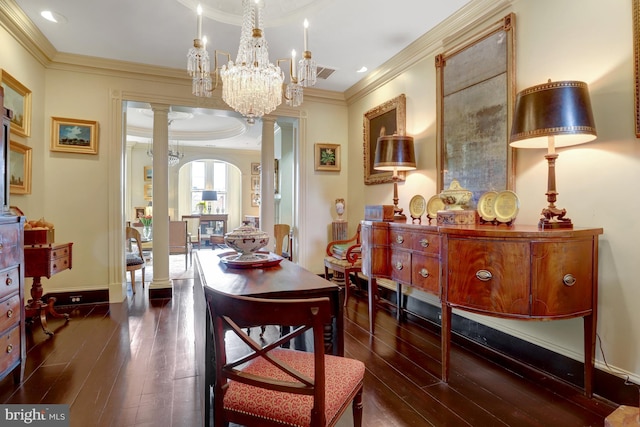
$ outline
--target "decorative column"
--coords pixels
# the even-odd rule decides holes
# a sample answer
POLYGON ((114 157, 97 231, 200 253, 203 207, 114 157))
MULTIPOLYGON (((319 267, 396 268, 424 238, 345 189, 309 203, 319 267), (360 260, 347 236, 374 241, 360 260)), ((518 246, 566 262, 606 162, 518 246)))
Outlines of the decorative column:
POLYGON ((170 106, 162 104, 150 104, 154 113, 153 134, 153 174, 152 185, 153 209, 153 276, 153 280, 149 287, 149 298, 164 298, 172 296, 172 282, 169 277, 169 226, 168 203, 168 117, 170 106))
MULTIPOLYGON (((261 229, 269 234, 270 238, 270 242, 274 242, 275 201, 274 194, 275 190, 274 185, 274 175, 275 171, 274 166, 275 153, 274 142, 275 116, 263 116, 262 121, 261 167, 261 190, 260 219, 261 229)), ((268 247, 272 249, 272 243, 268 247)))

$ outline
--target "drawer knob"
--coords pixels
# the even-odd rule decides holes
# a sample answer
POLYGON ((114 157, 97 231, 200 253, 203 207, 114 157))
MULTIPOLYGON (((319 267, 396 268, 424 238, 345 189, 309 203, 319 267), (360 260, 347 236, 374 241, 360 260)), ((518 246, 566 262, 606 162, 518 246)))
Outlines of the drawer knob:
POLYGON ((419 272, 420 275, 424 278, 426 278, 430 276, 429 272, 426 268, 422 268, 419 272))
POLYGON ((54 270, 57 269, 57 264, 53 264, 53 268, 54 270))
POLYGON ((8 318, 12 318, 13 316, 13 310, 11 309, 10 308, 7 312, 7 316, 8 318))
POLYGON ((478 270, 476 273, 476 277, 481 281, 488 281, 492 279, 492 275, 490 271, 486 270, 478 270))
POLYGON ((0 252, 4 247, 4 245, 1 241, 0 244, 0 252))
POLYGON ((7 277, 6 282, 5 282, 7 286, 11 286, 13 282, 13 281, 11 277, 7 277))
POLYGON ((397 235, 396 240, 397 243, 402 244, 404 241, 404 237, 401 235, 397 235))
POLYGON ((400 262, 396 262, 395 266, 396 270, 402 270, 403 268, 403 264, 400 262))
POLYGON ((13 350, 13 345, 11 344, 9 344, 6 349, 6 353, 11 353, 13 350))
POLYGON ((571 287, 572 286, 576 283, 576 278, 571 274, 566 274, 563 278, 563 283, 567 286, 571 287))
POLYGON ((424 238, 420 240, 420 243, 421 247, 426 248, 429 246, 429 241, 425 238, 424 238))

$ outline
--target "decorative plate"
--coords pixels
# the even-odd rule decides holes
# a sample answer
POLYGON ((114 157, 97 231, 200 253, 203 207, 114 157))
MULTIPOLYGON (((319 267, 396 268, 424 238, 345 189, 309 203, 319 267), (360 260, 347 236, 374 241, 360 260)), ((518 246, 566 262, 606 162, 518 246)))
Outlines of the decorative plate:
POLYGON ((512 222, 517 216, 519 209, 519 200, 517 194, 514 192, 509 190, 505 190, 499 192, 495 198, 494 207, 495 216, 496 220, 503 223, 512 222))
POLYGON ((220 262, 231 268, 239 268, 243 269, 256 268, 266 268, 278 265, 284 258, 274 253, 254 253, 249 256, 244 255, 240 256, 239 254, 234 252, 234 253, 221 256, 220 262))
POLYGON ((445 209, 445 204, 443 200, 438 196, 440 195, 436 195, 431 197, 427 203, 427 214, 430 219, 437 219, 437 211, 445 209))
POLYGON ((481 218, 485 221, 492 221, 496 219, 495 209, 494 208, 495 200, 499 192, 493 191, 486 191, 479 199, 477 205, 477 211, 481 218))
POLYGON ((420 219, 423 214, 425 213, 426 209, 426 202, 423 196, 419 195, 414 195, 410 201, 409 206, 409 211, 412 218, 416 219, 420 219))

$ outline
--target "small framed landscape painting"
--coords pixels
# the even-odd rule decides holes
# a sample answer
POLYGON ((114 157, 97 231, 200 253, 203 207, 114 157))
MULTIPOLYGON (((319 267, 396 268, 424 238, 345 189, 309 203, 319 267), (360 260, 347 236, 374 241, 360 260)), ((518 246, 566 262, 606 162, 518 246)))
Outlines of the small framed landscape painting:
POLYGON ((51 151, 87 154, 98 154, 98 122, 96 121, 52 117, 52 126, 51 130, 52 136, 50 149, 51 151))

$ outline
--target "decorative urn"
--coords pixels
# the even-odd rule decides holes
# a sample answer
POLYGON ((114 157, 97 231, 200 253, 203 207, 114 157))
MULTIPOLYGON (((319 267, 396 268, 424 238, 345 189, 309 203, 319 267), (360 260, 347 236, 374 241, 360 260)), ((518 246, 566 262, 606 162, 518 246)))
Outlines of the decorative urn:
POLYGON ((440 199, 444 202, 446 210, 463 210, 469 203, 472 196, 472 192, 462 187, 457 179, 453 179, 448 189, 442 191, 439 195, 440 199))
POLYGON ((269 243, 269 236, 267 233, 252 226, 247 221, 241 226, 224 235, 224 240, 225 244, 234 250, 239 253, 238 260, 248 260, 258 257, 254 254, 269 243))

